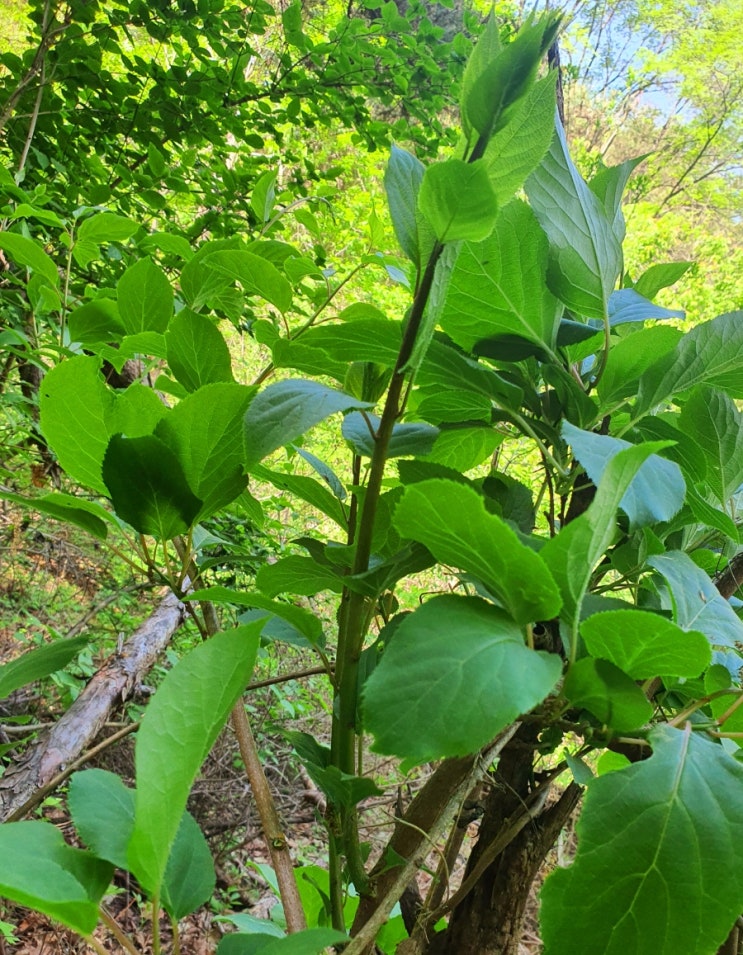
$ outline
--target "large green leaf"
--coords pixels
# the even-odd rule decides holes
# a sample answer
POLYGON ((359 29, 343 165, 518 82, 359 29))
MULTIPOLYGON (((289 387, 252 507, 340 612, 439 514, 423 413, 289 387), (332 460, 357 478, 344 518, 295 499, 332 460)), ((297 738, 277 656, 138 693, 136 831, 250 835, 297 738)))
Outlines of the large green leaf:
POLYGON ((43 645, 27 651, 9 662, 0 665, 0 700, 7 698, 14 690, 47 676, 65 667, 91 640, 91 636, 85 635, 66 639, 59 639, 52 643, 43 645))
POLYGON ((455 242, 461 240, 479 241, 486 238, 492 230, 498 210, 497 201, 490 183, 486 165, 482 160, 470 163, 454 158, 429 166, 423 177, 418 196, 418 207, 432 227, 437 239, 442 242, 455 242))
POLYGON ((553 70, 533 87, 518 106, 510 122, 492 137, 486 149, 484 157, 491 185, 495 193, 499 207, 505 206, 525 183, 529 175, 536 169, 548 150, 554 133, 555 95, 557 71, 553 70))
POLYGON ((182 817, 168 861, 162 887, 161 901, 164 908, 173 919, 180 921, 208 901, 213 894, 216 882, 216 874, 210 849, 199 826, 190 813, 185 812, 182 817))
POLYGON ((648 564, 664 577, 670 592, 668 608, 672 610, 676 624, 684 630, 696 630, 704 633, 712 645, 732 647, 743 642, 743 623, 728 602, 722 596, 704 571, 686 554, 679 550, 648 558, 648 564))
POLYGON ((575 623, 594 569, 605 553, 614 535, 616 512, 627 489, 643 463, 649 456, 665 447, 666 442, 649 442, 622 450, 611 459, 605 469, 594 499, 585 512, 566 526, 541 549, 540 555, 548 566, 561 591, 563 599, 562 618, 571 625, 575 623))
POLYGON ((313 381, 289 379, 269 385, 253 399, 244 417, 244 435, 246 455, 248 466, 256 464, 276 449, 297 439, 312 427, 334 413, 356 409, 371 408, 370 403, 362 401, 313 381))
POLYGON ((122 869, 127 869, 127 848, 133 830, 135 809, 135 791, 124 784, 120 777, 113 773, 102 769, 91 769, 76 773, 71 777, 68 796, 68 808, 80 838, 97 856, 122 869))
POLYGON ((418 228, 416 218, 418 194, 425 170, 424 166, 416 157, 393 144, 391 148, 390 156, 384 175, 384 184, 389 208, 395 234, 404 253, 414 264, 419 265, 418 228))
POLYGON ((292 300, 292 292, 291 285, 275 266, 264 257, 242 250, 223 250, 211 252, 203 257, 203 266, 240 283, 247 294, 257 294, 283 312, 290 308, 292 300))
POLYGON ((312 558, 299 555, 292 555, 280 559, 272 564, 263 564, 256 577, 256 586, 270 598, 282 593, 311 596, 328 589, 339 594, 343 589, 345 579, 331 568, 318 563, 312 558))
MULTIPOLYGON (((677 463, 652 454, 642 465, 628 487, 618 506, 628 515, 633 529, 669 520, 680 510, 685 500, 686 484, 677 463)), ((632 446, 629 442, 607 435, 601 435, 579 429, 566 421, 563 425, 562 434, 571 445, 576 457, 594 484, 598 485, 610 461, 623 450, 632 446)))
POLYGON ((612 344, 604 371, 597 387, 603 406, 609 408, 619 400, 635 395, 639 378, 652 364, 674 349, 684 334, 676 327, 659 325, 641 329, 612 344))
POLYGON ((169 673, 148 705, 137 738, 135 758, 137 785, 135 823, 128 851, 129 868, 150 893, 157 892, 162 886, 167 864, 190 789, 198 771, 234 705, 240 697, 252 673, 262 620, 217 635, 190 651, 169 673))
POLYGON ((222 382, 203 386, 182 400, 158 425, 155 433, 175 452, 191 491, 203 502, 196 516, 197 521, 203 520, 231 502, 241 494, 247 484, 243 440, 243 419, 254 389, 231 382, 222 382))
POLYGON ((638 156, 611 167, 603 167, 591 180, 589 184, 590 189, 602 204, 607 218, 619 243, 624 241, 626 230, 624 218, 621 206, 622 197, 629 178, 636 167, 647 157, 638 156))
POLYGON ((720 503, 725 505, 743 482, 743 416, 734 402, 723 392, 707 387, 701 387, 695 390, 683 406, 680 419, 680 427, 704 452, 710 465, 707 470, 706 484, 720 503))
POLYGON ((521 543, 514 531, 498 516, 487 511, 482 497, 469 486, 451 481, 434 479, 417 483, 407 488, 395 512, 394 524, 402 536, 423 543, 441 563, 452 565, 475 575, 492 592, 518 623, 550 619, 559 613, 561 599, 557 585, 540 555, 521 543))
POLYGON ((708 322, 694 326, 682 339, 673 352, 653 364, 641 377, 635 411, 636 418, 642 416, 674 395, 688 391, 698 385, 704 384, 721 389, 735 398, 743 397, 743 311, 725 313, 708 322))
POLYGON ((638 685, 625 672, 606 660, 588 657, 579 660, 571 666, 564 681, 563 694, 575 707, 586 709, 596 717, 600 723, 618 732, 635 730, 649 721, 653 713, 653 708, 638 685))
POLYGON ((363 699, 364 725, 375 737, 374 751, 394 754, 417 762, 475 752, 522 713, 532 709, 552 690, 561 673, 560 657, 527 649, 520 627, 503 611, 479 599, 446 595, 431 599, 402 621, 375 671, 366 682, 363 699))
POLYGON ((549 351, 554 349, 561 307, 546 285, 548 257, 548 243, 529 206, 514 199, 498 216, 493 233, 483 242, 463 246, 452 274, 445 306, 441 319, 441 327, 459 345, 470 352, 479 340, 503 334, 518 335, 536 343, 549 351))
POLYGON ((76 356, 55 366, 45 375, 40 388, 40 405, 41 427, 44 435, 66 473, 74 480, 102 494, 107 493, 101 471, 102 464, 110 436, 108 424, 115 400, 113 393, 106 387, 99 372, 100 362, 96 357, 76 356))
POLYGON ((0 236, 0 249, 9 254, 17 264, 28 268, 45 279, 53 286, 59 286, 59 276, 54 262, 43 250, 40 243, 19 234, 5 231, 0 236))
POLYGON ((356 319, 337 324, 331 324, 309 329, 300 339, 299 343, 320 348, 334 360, 342 362, 373 362, 392 369, 397 361, 402 339, 401 323, 381 317, 369 317, 356 319))
POLYGON ((682 953, 714 955, 743 907, 743 861, 739 849, 743 835, 743 766, 715 744, 696 733, 664 726, 652 731, 653 755, 648 759, 590 782, 578 826, 578 854, 568 869, 558 869, 547 879, 542 894, 541 920, 545 955, 678 955, 682 953))
POLYGON ((113 869, 111 865, 81 850, 68 846, 58 828, 44 821, 27 821, 3 824, 0 828, 0 895, 22 905, 36 909, 63 923, 82 935, 90 935, 98 921, 100 901, 109 884, 113 869))
POLYGON ((611 610, 595 614, 583 621, 580 632, 589 653, 616 665, 636 680, 643 680, 659 676, 673 676, 681 678, 695 678, 711 663, 711 647, 705 635, 697 631, 686 631, 660 615, 637 609, 611 610))
POLYGON ((146 257, 139 260, 127 269, 117 284, 117 297, 120 319, 127 333, 134 334, 145 331, 164 332, 173 314, 174 294, 171 285, 162 269, 153 263, 151 259, 146 257))
POLYGON ((424 360, 417 373, 416 382, 427 389, 434 388, 440 390, 465 390, 485 396, 503 407, 510 408, 520 408, 523 397, 522 389, 510 382, 493 370, 473 360, 451 345, 435 340, 430 343, 424 360))
POLYGON ((552 144, 542 163, 526 182, 526 190, 535 213, 550 241, 552 260, 550 279, 552 289, 573 312, 588 318, 603 320, 607 312, 609 296, 614 288, 622 266, 621 246, 601 204, 581 177, 570 158, 564 132, 558 120, 552 144))
POLYGON ((169 540, 188 531, 202 507, 202 501, 192 493, 177 455, 163 440, 152 434, 129 439, 117 433, 110 439, 103 463, 103 477, 117 515, 141 534, 150 535, 160 540, 169 540))
POLYGON ((109 342, 118 342, 124 334, 126 330, 120 318, 118 306, 114 300, 107 298, 100 298, 84 304, 74 309, 68 317, 68 328, 71 342, 77 342, 87 345, 109 342))
POLYGON ((171 321, 166 334, 167 354, 168 363, 175 378, 190 392, 196 391, 200 386, 216 382, 232 382, 233 378, 229 348, 214 322, 202 315, 184 307, 171 321))

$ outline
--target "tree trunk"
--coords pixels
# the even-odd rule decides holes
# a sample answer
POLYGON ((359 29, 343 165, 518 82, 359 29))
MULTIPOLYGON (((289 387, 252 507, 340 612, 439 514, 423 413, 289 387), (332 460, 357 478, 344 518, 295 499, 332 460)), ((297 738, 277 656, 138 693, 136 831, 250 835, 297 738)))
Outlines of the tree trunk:
POLYGON ((487 797, 478 840, 469 858, 464 879, 486 864, 472 888, 451 912, 447 929, 433 937, 423 951, 427 955, 517 955, 522 935, 524 915, 532 884, 546 857, 577 804, 581 793, 581 788, 572 782, 553 805, 545 806, 542 799, 534 802, 536 787, 532 768, 537 731, 533 727, 524 727, 503 752, 497 769, 492 778, 492 789, 487 797), (500 850, 504 837, 508 844, 500 850), (515 834, 508 840, 509 830, 515 834))

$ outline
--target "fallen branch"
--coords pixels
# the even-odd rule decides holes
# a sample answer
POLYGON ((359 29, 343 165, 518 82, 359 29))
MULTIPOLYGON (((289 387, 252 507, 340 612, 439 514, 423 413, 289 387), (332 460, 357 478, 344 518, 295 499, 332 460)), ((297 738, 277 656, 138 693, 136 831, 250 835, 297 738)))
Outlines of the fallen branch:
POLYGON ((185 608, 174 594, 168 594, 156 609, 124 644, 120 652, 113 654, 91 679, 85 689, 61 718, 49 731, 44 733, 27 749, 18 763, 9 767, 0 780, 0 821, 22 818, 36 802, 36 795, 80 756, 106 723, 114 706, 128 697, 156 661, 186 617, 185 608))

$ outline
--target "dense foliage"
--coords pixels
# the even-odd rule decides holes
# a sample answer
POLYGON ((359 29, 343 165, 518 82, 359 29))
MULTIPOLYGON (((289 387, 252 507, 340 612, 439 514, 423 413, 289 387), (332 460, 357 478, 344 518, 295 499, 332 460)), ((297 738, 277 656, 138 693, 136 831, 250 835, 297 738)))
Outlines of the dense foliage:
MULTIPOLYGON (((741 572, 739 518, 743 466, 743 312, 733 310, 679 329, 683 312, 654 302, 687 268, 659 260, 636 276, 625 269, 623 195, 638 160, 600 167, 587 182, 574 165, 556 108, 557 73, 541 67, 562 26, 558 15, 530 19, 506 38, 491 16, 461 72, 458 129, 436 125, 446 86, 425 40, 446 34, 411 3, 403 15, 393 3, 335 21, 326 9, 306 28, 296 4, 283 11, 281 40, 269 46, 273 11, 209 0, 178 17, 167 4, 65 5, 47 1, 36 9, 40 59, 6 60, 8 148, 19 162, 1 181, 8 227, 0 236, 9 276, 2 290, 5 413, 65 475, 66 490, 33 497, 8 488, 2 497, 127 545, 139 571, 186 599, 204 640, 172 669, 147 707, 137 738, 135 789, 100 769, 80 772, 70 780, 69 809, 85 849, 71 848, 49 822, 11 822, 0 828, 0 889, 90 937, 115 866, 128 871, 175 924, 213 893, 214 864, 185 802, 199 767, 231 713, 271 854, 286 922, 241 920, 218 952, 310 953, 345 944, 344 952, 515 953, 528 888, 584 791, 575 862, 549 876, 541 896, 545 953, 715 953, 743 908, 743 769, 739 761, 742 623, 732 602, 741 572), (298 757, 326 799, 328 870, 312 925, 266 785, 242 698, 261 640, 307 647, 324 667, 333 702, 330 744, 300 731, 288 734, 298 757), (393 145, 383 178, 389 213, 405 264, 377 250, 383 230, 370 211, 372 248, 354 266, 395 280, 408 298, 403 314, 393 313, 387 291, 373 303, 327 269, 322 242, 304 242, 298 226, 319 232, 318 220, 300 216, 319 170, 293 129, 338 117, 369 147, 388 142, 391 127, 373 114, 395 98, 398 109, 428 118, 417 134, 424 150, 442 136, 450 144, 438 162, 393 145), (259 521, 264 484, 300 499, 312 516, 294 551, 262 566, 249 588, 216 585, 202 547, 203 529, 218 515, 259 521), (430 762, 435 767, 398 819, 381 856, 369 862, 359 836, 359 810, 380 784, 364 771, 366 748, 398 758, 402 771, 430 762), (483 816, 461 885, 449 888, 449 865, 463 844, 460 818, 474 803, 483 816), (247 385, 227 342, 237 327, 260 369, 247 385), (106 109, 80 110, 79 89, 120 104, 118 127, 99 125, 106 109), (345 451, 323 461, 305 446, 323 422, 345 451), (337 627, 331 633, 300 598, 334 594, 337 627), (435 590, 414 609, 404 606, 405 586, 424 572, 435 590), (235 109, 206 146, 212 114, 226 96, 235 109), (438 870, 425 897, 415 879, 435 848, 438 870), (173 57, 141 56, 144 35, 167 41, 173 57), (292 184, 270 160, 272 151, 303 171, 292 184), (241 610, 239 626, 221 630, 215 607, 241 610), (225 47, 235 59, 230 71, 211 53, 225 47)), ((5 675, 5 691, 67 662, 80 643, 52 655, 45 648, 5 675)), ((455 35, 445 55, 463 58, 470 41, 455 35)))

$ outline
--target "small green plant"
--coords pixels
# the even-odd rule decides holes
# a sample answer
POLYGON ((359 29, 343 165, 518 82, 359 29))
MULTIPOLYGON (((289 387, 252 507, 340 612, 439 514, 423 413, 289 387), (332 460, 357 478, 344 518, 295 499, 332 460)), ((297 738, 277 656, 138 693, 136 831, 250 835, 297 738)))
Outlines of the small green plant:
MULTIPOLYGON (((0 829, 0 887, 7 897, 37 907, 90 938, 114 864, 133 873, 153 903, 176 921, 211 894, 208 853, 184 806, 197 769, 230 711, 266 837, 286 926, 238 919, 218 952, 312 953, 334 944, 350 955, 397 949, 427 955, 513 955, 528 888, 585 789, 575 863, 550 875, 542 894, 542 930, 546 955, 593 955, 597 952, 715 953, 743 908, 743 865, 735 848, 743 831, 743 770, 739 758, 743 624, 728 600, 739 580, 739 494, 743 473, 743 312, 727 313, 683 332, 663 321, 680 315, 652 302, 679 275, 678 266, 658 263, 634 281, 623 269, 621 195, 636 163, 603 169, 587 184, 576 170, 555 112, 555 75, 538 70, 560 27, 559 16, 530 19, 506 45, 492 17, 466 65, 461 92, 461 139, 451 155, 429 166, 394 146, 384 179, 391 217, 406 261, 410 303, 404 316, 390 317, 364 301, 334 312, 335 288, 309 305, 303 281, 313 264, 289 243, 239 236, 206 242, 184 255, 177 282, 148 254, 136 222, 95 211, 63 234, 74 258, 81 242, 119 249, 123 268, 115 283, 65 312, 59 358, 40 385, 40 430, 67 474, 97 500, 56 493, 28 501, 38 511, 79 524, 103 541, 111 526, 126 528, 137 567, 187 599, 204 640, 174 667, 147 707, 137 739, 135 790, 96 770, 73 776, 69 809, 88 850, 71 849, 47 823, 14 823, 0 829), (324 666, 333 700, 330 746, 300 731, 290 735, 295 752, 326 799, 328 870, 294 869, 241 700, 261 637, 303 646, 324 666), (309 525, 301 549, 260 565, 251 590, 210 583, 198 546, 204 523, 230 513, 235 501, 254 515, 261 507, 246 489, 248 475, 302 501, 325 518, 329 534, 309 525), (369 864, 359 833, 359 805, 380 790, 363 768, 367 745, 409 767, 434 762, 435 769, 399 816, 380 858, 369 864), (270 458, 338 414, 350 462, 344 477, 310 454, 314 477, 279 469, 270 458), (238 384, 218 322, 249 302, 252 336, 271 351, 271 364, 252 386, 238 384), (103 380, 101 365, 142 357, 162 370, 154 386, 177 400, 169 408, 143 380, 117 392, 103 380), (455 578, 456 586, 401 612, 396 592, 405 580, 436 566, 455 578), (461 814, 475 801, 483 816, 461 885, 449 887, 449 867, 462 846, 461 814), (298 597, 335 594, 338 628, 332 635, 298 597), (252 610, 250 621, 220 633, 215 606, 252 610), (415 880, 434 848, 438 867, 425 898, 415 880), (525 460, 532 480, 517 480, 507 461, 525 460), (544 771, 540 759, 553 751, 567 754, 544 771), (597 779, 585 758, 604 752, 597 779), (274 369, 290 369, 293 376, 265 384, 274 369)), ((9 231, 1 245, 39 291, 58 296, 60 277, 54 261, 34 238, 9 231)), ((263 222, 279 214, 265 190, 263 222)))

